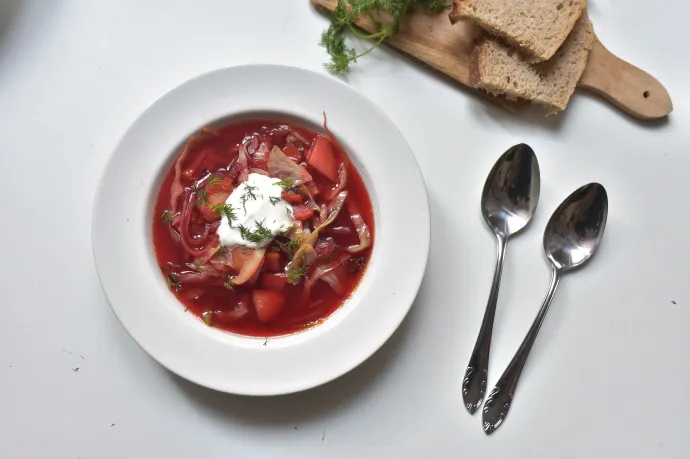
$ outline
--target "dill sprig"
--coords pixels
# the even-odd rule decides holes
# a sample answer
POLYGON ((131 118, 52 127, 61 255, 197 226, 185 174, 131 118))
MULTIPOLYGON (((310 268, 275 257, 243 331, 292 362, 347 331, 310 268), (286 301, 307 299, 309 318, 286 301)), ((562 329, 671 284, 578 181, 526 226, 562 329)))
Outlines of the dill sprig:
POLYGON ((223 286, 230 291, 234 291, 234 287, 232 283, 229 280, 224 282, 223 286))
POLYGON ((218 204, 211 207, 211 210, 216 213, 223 216, 224 215, 228 220, 231 226, 233 221, 237 220, 237 217, 235 213, 235 210, 232 205, 228 204, 218 204))
POLYGON ((295 180, 291 179, 284 179, 273 183, 275 184, 273 185, 277 185, 281 187, 285 190, 287 191, 293 188, 295 183, 295 180))
POLYGON ((246 216, 247 211, 246 208, 246 202, 251 199, 252 200, 256 200, 257 198, 254 192, 258 190, 258 187, 251 185, 246 184, 245 187, 245 194, 242 195, 241 200, 242 206, 246 216))
POLYGON ((160 217, 163 222, 166 223, 172 223, 174 219, 174 216, 171 210, 164 210, 160 217))
POLYGON ((292 259, 295 253, 300 246, 302 242, 302 238, 299 236, 295 238, 286 242, 276 241, 279 247, 286 252, 289 258, 292 259))
POLYGON ((333 13, 329 27, 322 32, 320 45, 325 47, 331 58, 331 62, 325 64, 325 69, 334 74, 341 75, 349 72, 351 63, 370 52, 377 47, 385 40, 398 32, 402 18, 417 6, 421 6, 429 11, 440 12, 447 8, 447 0, 339 0, 333 13), (365 14, 373 18, 373 13, 384 13, 391 16, 390 22, 384 26, 381 22, 374 20, 377 32, 370 34, 360 32, 356 27, 357 18, 365 14), (376 41, 371 47, 359 54, 344 42, 347 32, 359 38, 376 41))
POLYGON ((238 226, 242 239, 250 242, 257 243, 257 244, 269 239, 273 238, 272 232, 264 225, 265 219, 264 219, 260 221, 255 221, 255 229, 253 230, 242 225, 238 226))
POLYGON ((279 230, 279 234, 280 236, 287 237, 287 234, 292 231, 297 229, 299 228, 295 225, 290 225, 292 226, 285 227, 285 225, 281 225, 281 226, 279 230))
POLYGON ((251 185, 247 184, 246 186, 245 184, 245 194, 250 198, 253 200, 257 199, 255 194, 253 193, 258 190, 258 187, 256 186, 251 185))
POLYGON ((287 270, 287 276, 289 280, 293 284, 297 284, 303 276, 305 276, 307 272, 307 266, 301 266, 297 267, 291 264, 290 265, 287 270))
POLYGON ((268 198, 270 199, 269 200, 274 207, 279 201, 280 203, 281 198, 273 196, 272 196, 268 198))
POLYGON ((365 266, 366 262, 365 258, 361 255, 360 257, 345 259, 342 264, 347 267, 348 271, 351 273, 355 273, 361 270, 365 266))
POLYGON ((178 291, 182 290, 182 285, 176 275, 170 273, 167 277, 167 282, 170 289, 174 289, 178 291))
POLYGON ((208 192, 204 189, 200 189, 196 191, 196 195, 197 197, 194 203, 196 206, 200 206, 205 203, 206 203, 209 197, 208 192))
POLYGON ((215 175, 210 175, 207 180, 206 186, 209 187, 211 187, 220 184, 222 181, 223 180, 219 177, 215 175))

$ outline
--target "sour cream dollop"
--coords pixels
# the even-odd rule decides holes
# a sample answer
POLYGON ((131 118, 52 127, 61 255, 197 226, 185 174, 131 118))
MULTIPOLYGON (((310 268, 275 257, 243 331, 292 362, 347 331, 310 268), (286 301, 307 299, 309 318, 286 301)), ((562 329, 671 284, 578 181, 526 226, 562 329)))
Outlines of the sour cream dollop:
POLYGON ((217 232, 222 246, 244 246, 252 248, 261 248, 269 244, 276 235, 285 231, 294 224, 293 207, 281 198, 283 189, 278 183, 280 179, 254 173, 250 173, 247 181, 235 188, 226 201, 226 205, 232 206, 232 210, 236 219, 230 221, 227 215, 223 215, 217 232), (261 241, 254 241, 249 239, 257 239, 246 232, 256 235, 261 235, 261 241))

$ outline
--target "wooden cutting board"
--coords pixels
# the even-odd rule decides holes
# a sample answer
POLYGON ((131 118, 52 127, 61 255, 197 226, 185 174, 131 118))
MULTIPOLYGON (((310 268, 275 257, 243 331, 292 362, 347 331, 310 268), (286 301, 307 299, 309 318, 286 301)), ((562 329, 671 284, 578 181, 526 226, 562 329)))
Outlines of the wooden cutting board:
MULTIPOLYGON (((452 25, 446 13, 433 14, 420 11, 409 15, 402 21, 398 34, 385 42, 391 46, 419 60, 464 85, 469 86, 470 57, 475 39, 482 33, 475 25, 467 21, 452 25)), ((577 86, 589 90, 599 95, 633 117, 644 120, 652 120, 667 116, 673 109, 671 98, 666 90, 657 79, 638 68, 620 59, 609 51, 597 39, 590 54, 586 69, 577 86)), ((335 8, 339 0, 311 0, 312 4, 321 9, 331 13, 335 8)), ((361 28, 371 33, 377 31, 373 22, 369 17, 364 17, 357 23, 361 28)), ((509 109, 515 109, 520 106, 501 99, 491 97, 495 102, 509 109)))

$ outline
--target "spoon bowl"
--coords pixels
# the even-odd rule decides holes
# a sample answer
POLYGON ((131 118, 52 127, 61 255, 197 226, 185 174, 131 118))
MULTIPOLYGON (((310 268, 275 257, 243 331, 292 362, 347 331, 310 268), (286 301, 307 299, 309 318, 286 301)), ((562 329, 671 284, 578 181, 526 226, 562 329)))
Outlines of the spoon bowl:
POLYGON ((497 260, 491 289, 480 331, 463 379, 462 387, 463 401, 470 414, 474 413, 483 401, 486 389, 491 337, 507 241, 509 237, 526 227, 534 214, 539 199, 540 177, 538 161, 531 147, 525 144, 518 144, 507 150, 494 165, 487 178, 483 190, 481 204, 483 217, 497 238, 497 260))
POLYGON ((607 193, 603 186, 597 183, 592 183, 582 187, 569 196, 556 210, 547 224, 543 240, 544 250, 548 259, 559 269, 566 271, 580 266, 592 257, 602 238, 607 218, 608 202, 607 193))
POLYGON ((487 224, 497 236, 507 237, 520 231, 528 224, 535 212, 539 198, 540 186, 540 177, 538 161, 534 152, 531 147, 525 144, 518 144, 507 150, 499 159, 490 172, 486 180, 482 195, 482 214, 487 224))

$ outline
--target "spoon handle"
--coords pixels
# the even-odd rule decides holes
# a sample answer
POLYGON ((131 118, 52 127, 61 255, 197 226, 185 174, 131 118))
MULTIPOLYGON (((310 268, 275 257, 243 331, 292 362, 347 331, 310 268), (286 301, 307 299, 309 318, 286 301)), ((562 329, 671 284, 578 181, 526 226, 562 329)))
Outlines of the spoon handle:
POLYGON ((552 270, 552 276, 550 286, 542 305, 536 317, 518 350, 489 396, 483 410, 483 428, 487 435, 493 433, 503 422, 510 408, 516 387, 518 383, 521 373, 544 319, 554 295, 560 279, 561 271, 554 266, 552 270))
POLYGON ((497 236, 497 258, 493 280, 488 301, 478 337, 467 367, 462 386, 463 401, 470 414, 474 414, 477 409, 482 403, 486 390, 488 365, 492 332, 505 254, 506 243, 507 239, 505 236, 497 236))

